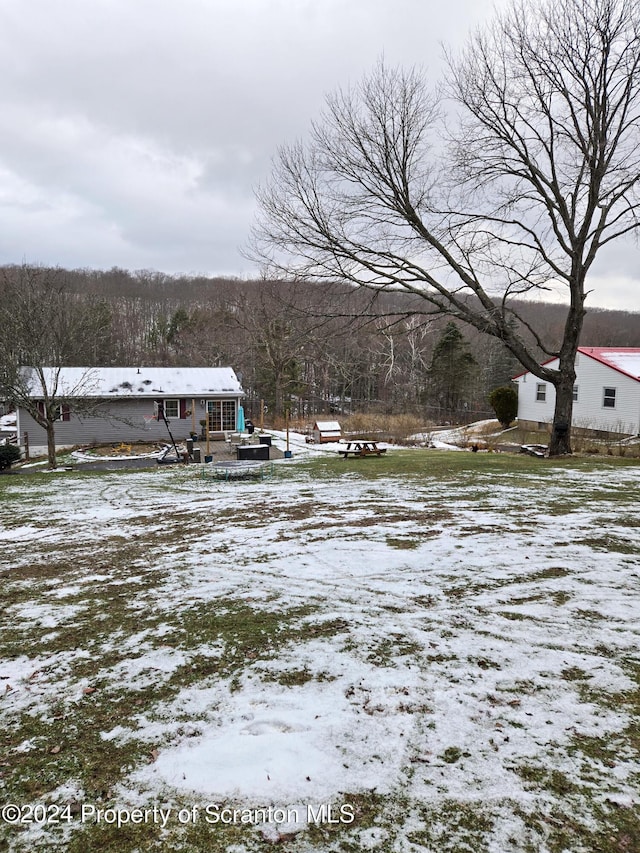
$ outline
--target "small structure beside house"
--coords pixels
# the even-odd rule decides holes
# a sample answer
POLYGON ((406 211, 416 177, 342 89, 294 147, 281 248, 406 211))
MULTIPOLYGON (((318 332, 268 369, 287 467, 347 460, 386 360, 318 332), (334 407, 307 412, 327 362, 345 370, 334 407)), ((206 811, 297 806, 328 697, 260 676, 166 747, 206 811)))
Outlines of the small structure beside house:
MULTIPOLYGON (((0 416, 0 445, 7 443, 16 444, 16 417, 15 413, 7 414, 3 412, 0 416)), ((1 405, 0 407, 0 413, 2 410, 1 405)))
MULTIPOLYGON (((191 432, 201 432, 200 420, 207 420, 210 431, 234 431, 236 426, 237 411, 244 394, 234 371, 229 367, 98 367, 94 368, 65 367, 58 369, 48 368, 44 371, 48 388, 57 382, 56 398, 63 401, 55 428, 56 447, 142 441, 154 443, 168 441, 167 424, 154 418, 154 403, 161 401, 176 441, 188 438, 191 432), (86 412, 86 403, 91 403, 91 411, 86 412)), ((17 410, 17 427, 20 445, 24 445, 24 434, 28 433, 30 453, 46 452, 46 431, 20 406, 17 410)), ((43 406, 44 392, 35 373, 31 383, 31 398, 43 406)))
POLYGON ((342 436, 341 425, 336 421, 316 421, 313 426, 312 431, 312 435, 314 443, 322 443, 335 442, 340 440, 342 436))
MULTIPOLYGON (((574 399, 572 421, 572 426, 581 430, 621 436, 631 436, 640 434, 640 348, 600 347, 580 347, 576 359, 576 381, 573 393, 574 399)), ((555 403, 555 387, 527 371, 512 380, 518 384, 518 422, 521 427, 535 429, 545 428, 552 423, 555 403)), ((553 368, 558 366, 558 358, 544 363, 553 368)))

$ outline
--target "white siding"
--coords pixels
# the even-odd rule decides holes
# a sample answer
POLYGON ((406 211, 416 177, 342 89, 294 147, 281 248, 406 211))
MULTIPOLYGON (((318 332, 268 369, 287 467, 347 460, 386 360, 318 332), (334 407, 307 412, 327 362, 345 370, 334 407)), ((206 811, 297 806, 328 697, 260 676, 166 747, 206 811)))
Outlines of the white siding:
MULTIPOLYGON (((576 365, 576 383, 578 390, 578 399, 574 402, 572 424, 587 429, 636 434, 640 432, 640 382, 606 365, 584 353, 579 353, 576 365), (603 403, 604 388, 616 388, 616 408, 606 408, 603 403)), ((542 381, 530 373, 517 378, 519 399, 518 406, 518 418, 522 420, 548 423, 552 423, 555 401, 555 389, 550 383, 546 383, 546 401, 542 402, 536 400, 536 388, 542 381)), ((558 368, 558 359, 546 365, 551 368, 558 368)))
POLYGON ((609 367, 581 352, 576 369, 578 390, 578 400, 574 405, 572 422, 577 426, 590 429, 633 434, 640 432, 640 382, 609 367), (615 408, 606 408, 603 404, 604 388, 612 388, 616 389, 615 408))
MULTIPOLYGON (((518 388, 518 419, 548 424, 552 423, 555 403, 555 389, 551 384, 542 380, 530 373, 527 373, 517 378, 518 388), (545 385, 546 397, 545 401, 536 400, 538 385, 545 385)), ((558 363, 557 359, 546 366, 553 368, 557 367, 558 363)))

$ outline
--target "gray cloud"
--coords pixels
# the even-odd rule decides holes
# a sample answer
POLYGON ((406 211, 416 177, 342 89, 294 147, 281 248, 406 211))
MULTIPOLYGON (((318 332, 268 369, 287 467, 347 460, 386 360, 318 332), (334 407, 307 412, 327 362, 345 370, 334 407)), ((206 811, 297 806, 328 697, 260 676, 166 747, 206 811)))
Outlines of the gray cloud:
POLYGON ((440 68, 441 42, 459 46, 470 28, 491 13, 492 0, 453 0, 445 5, 419 0, 91 0, 0 0, 0 263, 28 261, 74 266, 154 268, 169 272, 255 273, 237 250, 246 239, 254 212, 253 187, 267 176, 277 145, 305 135, 311 119, 318 115, 327 92, 358 80, 383 54, 389 63, 420 64, 436 79, 440 68))

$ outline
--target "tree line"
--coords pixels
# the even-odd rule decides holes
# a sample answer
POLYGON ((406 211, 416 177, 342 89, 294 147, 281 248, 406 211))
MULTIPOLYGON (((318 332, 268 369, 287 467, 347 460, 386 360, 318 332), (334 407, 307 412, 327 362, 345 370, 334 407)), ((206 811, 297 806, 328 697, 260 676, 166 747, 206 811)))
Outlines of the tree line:
MULTIPOLYGON (((19 366, 99 366, 132 365, 232 366, 247 393, 247 413, 255 417, 261 400, 272 418, 281 418, 287 408, 297 420, 354 412, 412 413, 429 422, 470 420, 488 413, 487 395, 522 370, 502 342, 454 320, 420 311, 421 301, 404 292, 369 293, 344 283, 312 283, 169 275, 153 271, 99 270, 70 270, 24 265, 0 267, 0 378, 6 399, 11 398, 11 378, 19 366)), ((586 316, 581 343, 596 346, 640 346, 640 327, 636 313, 592 309, 586 316)), ((561 341, 567 308, 553 304, 523 300, 518 304, 519 334, 526 338, 528 325, 546 330, 538 353, 540 360, 561 341)))

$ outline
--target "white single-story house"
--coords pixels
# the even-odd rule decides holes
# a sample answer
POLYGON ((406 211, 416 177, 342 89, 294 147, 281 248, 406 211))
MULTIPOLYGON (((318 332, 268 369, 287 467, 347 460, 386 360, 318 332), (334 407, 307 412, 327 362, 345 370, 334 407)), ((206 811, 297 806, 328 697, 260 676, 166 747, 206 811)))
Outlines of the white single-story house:
MULTIPOLYGON (((581 429, 629 436, 640 434, 640 348, 600 347, 580 347, 576 357, 576 380, 573 392, 573 408, 572 425, 581 429)), ((518 386, 518 423, 525 428, 544 428, 552 423, 555 403, 555 387, 527 371, 514 378, 518 386)), ((552 359, 544 365, 553 368, 558 367, 558 359, 552 359)))
MULTIPOLYGON (((61 402, 59 417, 55 425, 56 447, 139 441, 168 441, 167 425, 162 421, 154 418, 156 401, 163 401, 165 414, 175 439, 184 440, 193 432, 202 432, 201 420, 208 420, 209 431, 232 431, 236 429, 237 413, 244 394, 235 372, 229 367, 65 367, 57 369, 47 367, 44 372, 46 387, 51 390, 56 387, 56 398, 61 402)), ((46 432, 23 407, 17 407, 17 428, 20 445, 24 447, 26 432, 31 453, 46 452, 46 432)), ((40 379, 32 368, 24 368, 29 373, 30 395, 37 405, 44 405, 44 390, 40 379)))
POLYGON ((312 431, 313 440, 317 443, 326 443, 339 441, 342 435, 341 426, 337 421, 316 421, 313 426, 312 431))

